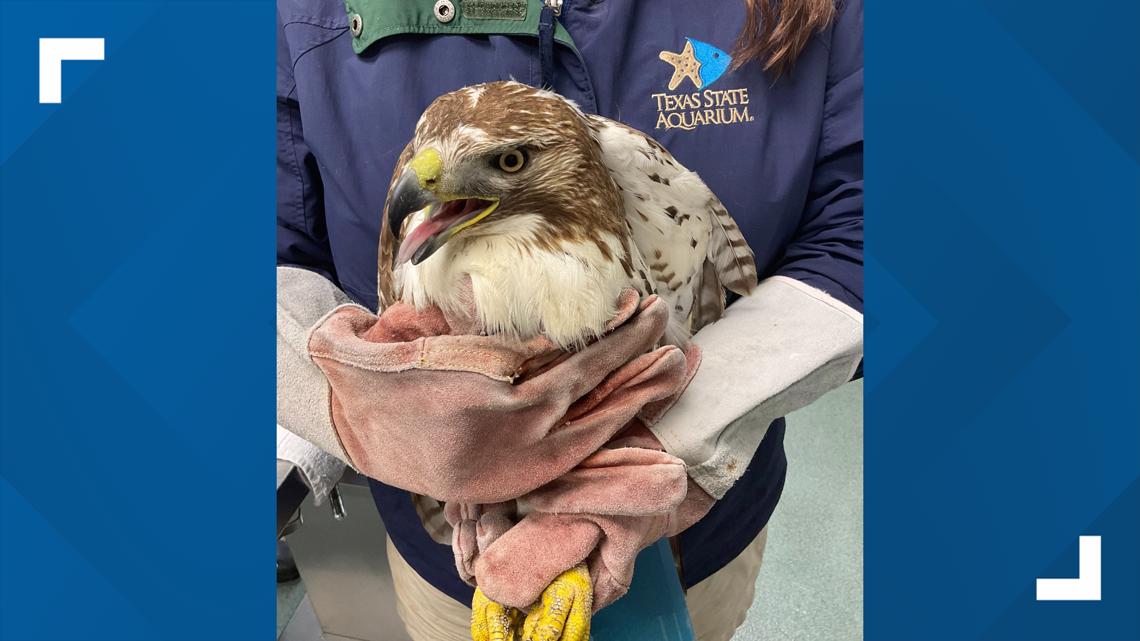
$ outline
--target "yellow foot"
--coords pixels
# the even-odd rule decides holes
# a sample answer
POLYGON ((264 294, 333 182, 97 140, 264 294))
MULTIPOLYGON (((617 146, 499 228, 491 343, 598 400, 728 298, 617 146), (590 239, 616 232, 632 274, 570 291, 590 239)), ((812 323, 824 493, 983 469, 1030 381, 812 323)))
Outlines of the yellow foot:
POLYGON ((580 564, 556 578, 546 589, 538 602, 524 620, 521 641, 588 641, 591 621, 593 596, 589 572, 584 564, 580 564))
POLYGON ((516 630, 521 613, 517 609, 501 605, 489 599, 477 587, 472 602, 472 610, 471 633, 473 641, 518 641, 516 630))

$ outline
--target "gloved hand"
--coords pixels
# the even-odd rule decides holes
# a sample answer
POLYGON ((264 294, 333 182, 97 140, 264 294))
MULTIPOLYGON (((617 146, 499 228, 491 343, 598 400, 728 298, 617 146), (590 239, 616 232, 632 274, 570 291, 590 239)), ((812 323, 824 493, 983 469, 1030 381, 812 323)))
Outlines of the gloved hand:
POLYGON ((609 334, 577 353, 565 354, 544 337, 523 342, 493 336, 453 335, 457 331, 469 331, 433 308, 421 311, 404 304, 393 305, 378 318, 359 306, 339 306, 314 327, 309 337, 309 354, 327 377, 331 391, 331 414, 336 432, 354 467, 376 480, 445 501, 493 503, 518 497, 560 476, 604 444, 643 409, 652 410, 675 396, 687 378, 685 356, 672 345, 649 351, 662 337, 669 314, 663 301, 652 295, 639 304, 636 292, 627 289, 618 301, 618 311, 609 334))
POLYGON ((529 607, 556 576, 584 560, 588 563, 594 592, 594 610, 609 604, 628 590, 636 553, 661 538, 678 534, 705 515, 715 500, 686 477, 684 462, 662 451, 632 447, 602 450, 559 479, 518 501, 527 515, 496 538, 484 537, 482 548, 472 555, 469 566, 481 590, 492 600, 517 607, 529 607))
POLYGON ((463 578, 474 577, 478 585, 474 605, 473 632, 487 629, 486 639, 515 635, 522 641, 583 641, 588 637, 589 616, 581 616, 610 604, 628 590, 638 552, 662 537, 676 535, 703 517, 715 501, 686 475, 684 462, 662 451, 660 444, 642 422, 637 420, 604 448, 564 476, 518 500, 517 510, 527 515, 514 525, 515 505, 505 503, 477 508, 448 505, 447 514, 454 527, 457 565, 463 578), (589 582, 589 590, 575 589, 584 576, 589 582), (532 606, 525 618, 520 609, 532 606), (498 626, 512 626, 512 632, 498 626))

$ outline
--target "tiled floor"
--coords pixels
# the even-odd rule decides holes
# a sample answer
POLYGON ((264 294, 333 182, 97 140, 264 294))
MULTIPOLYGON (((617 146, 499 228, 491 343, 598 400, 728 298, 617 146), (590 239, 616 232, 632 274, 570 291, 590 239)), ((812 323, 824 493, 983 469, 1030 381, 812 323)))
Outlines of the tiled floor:
POLYGON ((292 617, 305 595, 305 591, 302 581, 299 579, 295 581, 277 584, 277 631, 276 636, 280 637, 282 632, 292 617))
POLYGON ((757 597, 746 621, 733 641, 861 641, 863 624, 863 459, 862 380, 834 391, 811 406, 789 416, 785 444, 789 465, 785 490, 769 526, 769 534, 764 563, 757 584, 757 597))
MULTIPOLYGON (((862 639, 863 427, 862 381, 857 381, 827 395, 810 407, 788 416, 786 443, 789 471, 783 496, 770 524, 768 545, 757 588, 757 598, 745 623, 733 641, 856 641, 862 639)), ((278 587, 278 629, 279 633, 305 594, 300 581, 278 587)))

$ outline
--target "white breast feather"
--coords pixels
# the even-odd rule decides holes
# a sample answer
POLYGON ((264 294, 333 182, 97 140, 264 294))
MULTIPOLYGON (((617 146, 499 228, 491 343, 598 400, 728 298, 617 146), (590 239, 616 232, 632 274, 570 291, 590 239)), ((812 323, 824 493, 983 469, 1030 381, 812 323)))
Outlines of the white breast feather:
MULTIPOLYGON (((401 285, 401 299, 422 308, 433 303, 448 312, 463 313, 467 309, 457 286, 465 273, 471 276, 474 303, 485 333, 529 337, 542 333, 564 348, 579 347, 599 335, 616 310, 614 305, 621 291, 629 282, 619 262, 606 259, 593 243, 568 243, 558 252, 544 251, 531 242, 541 232, 540 219, 537 215, 513 215, 497 221, 487 221, 456 236, 419 265, 404 264, 397 270, 396 279, 401 285)), ((620 242, 615 238, 608 238, 613 256, 620 256, 620 242)), ((420 212, 409 223, 409 231, 423 220, 420 212)))

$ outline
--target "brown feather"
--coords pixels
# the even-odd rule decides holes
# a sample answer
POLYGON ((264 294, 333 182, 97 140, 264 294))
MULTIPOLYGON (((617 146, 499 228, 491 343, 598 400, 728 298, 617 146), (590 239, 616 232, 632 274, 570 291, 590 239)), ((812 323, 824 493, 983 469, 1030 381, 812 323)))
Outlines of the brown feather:
POLYGON ((705 326, 717 320, 723 315, 725 308, 725 292, 717 273, 716 266, 707 259, 703 264, 700 280, 696 288, 696 296, 691 313, 690 328, 693 333, 705 326))
MULTIPOLYGON (((693 332, 722 316, 725 303, 725 288, 742 295, 748 294, 757 286, 758 278, 754 255, 736 223, 721 202, 705 182, 697 189, 685 175, 696 177, 670 154, 668 150, 650 136, 627 125, 592 114, 589 119, 599 140, 614 145, 615 167, 625 167, 626 161, 638 169, 613 173, 616 181, 627 180, 621 193, 633 195, 637 202, 626 197, 627 215, 632 226, 644 221, 663 235, 680 232, 673 229, 688 224, 707 222, 708 242, 703 257, 694 257, 700 262, 690 263, 695 272, 682 274, 681 282, 673 283, 677 266, 659 247, 653 252, 654 238, 643 243, 650 274, 659 286, 675 292, 686 285, 692 286, 683 296, 676 296, 675 312, 688 317, 693 332), (704 193, 703 200, 698 196, 699 204, 686 209, 671 203, 666 195, 683 182, 688 190, 704 193), (660 205, 665 194, 662 220, 652 220, 646 213, 654 200, 660 205), (610 130, 621 131, 631 137, 628 142, 620 137, 607 138, 601 134, 610 130), (635 149, 648 163, 635 156, 628 162, 620 156, 628 149, 635 149), (659 191, 655 199, 644 193, 645 189, 659 191), (642 177, 653 185, 641 183, 642 177)), ((690 247, 698 247, 697 238, 693 236, 690 247)))
POLYGON ((758 278, 754 255, 743 236, 738 226, 718 199, 714 195, 709 204, 709 210, 714 223, 708 249, 708 258, 713 263, 717 276, 724 287, 740 295, 747 295, 758 285, 758 278))

